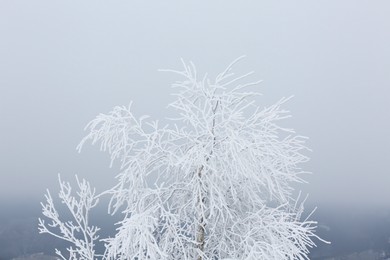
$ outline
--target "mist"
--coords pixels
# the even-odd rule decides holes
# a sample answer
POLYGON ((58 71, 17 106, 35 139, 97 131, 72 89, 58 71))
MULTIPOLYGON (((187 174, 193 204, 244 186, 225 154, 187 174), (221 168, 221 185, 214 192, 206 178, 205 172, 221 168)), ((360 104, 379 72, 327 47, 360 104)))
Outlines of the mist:
MULTIPOLYGON (((136 115, 148 114, 154 119, 161 119, 171 112, 165 107, 172 101, 170 84, 176 80, 175 75, 159 72, 158 69, 181 69, 181 59, 194 62, 201 72, 214 76, 236 58, 242 55, 247 57, 237 65, 237 72, 254 71, 253 80, 263 79, 257 90, 264 94, 255 101, 262 106, 271 105, 282 97, 295 96, 285 106, 293 116, 283 124, 295 129, 298 134, 309 137, 307 145, 313 150, 307 154, 312 159, 301 168, 313 173, 306 176, 308 183, 295 188, 308 195, 307 209, 318 207, 318 216, 325 215, 337 216, 351 211, 360 216, 389 210, 390 178, 388 163, 390 139, 389 101, 390 69, 390 21, 388 1, 310 1, 286 2, 189 1, 185 3, 178 1, 151 2, 135 1, 120 2, 70 1, 59 2, 40 0, 36 1, 1 1, 0 6, 0 191, 0 204, 4 210, 0 210, 0 217, 12 215, 27 216, 40 211, 40 203, 47 188, 56 191, 58 172, 65 180, 73 180, 75 174, 88 179, 100 191, 114 184, 113 176, 118 172, 118 164, 110 168, 108 155, 98 151, 99 147, 89 146, 78 154, 76 147, 84 135, 84 126, 98 114, 107 112, 117 105, 127 105, 132 101, 136 115), (17 207, 11 205, 30 205, 17 207)), ((346 228, 344 234, 349 234, 353 228, 346 228)))

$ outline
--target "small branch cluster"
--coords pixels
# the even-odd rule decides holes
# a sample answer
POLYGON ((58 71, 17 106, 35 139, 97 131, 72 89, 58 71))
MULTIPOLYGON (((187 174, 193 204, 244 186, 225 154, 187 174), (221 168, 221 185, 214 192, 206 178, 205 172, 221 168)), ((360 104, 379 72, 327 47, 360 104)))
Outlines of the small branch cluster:
POLYGON ((109 152, 112 162, 119 160, 121 166, 116 185, 103 193, 110 196, 109 213, 122 214, 123 218, 118 224, 115 237, 101 240, 106 246, 106 252, 100 256, 94 255, 93 246, 97 238, 96 228, 88 226, 88 213, 97 204, 97 198, 86 182, 79 183, 80 191, 78 201, 70 195, 70 186, 60 181, 61 190, 60 196, 71 212, 76 222, 61 222, 53 204, 50 194, 47 195, 48 204, 43 207, 44 215, 53 221, 51 227, 59 229, 60 233, 55 233, 47 229, 44 222, 40 221, 41 232, 52 234, 74 244, 76 249, 69 249, 71 256, 80 259, 93 259, 97 257, 104 259, 195 259, 200 260, 225 259, 308 259, 309 248, 314 246, 313 238, 319 239, 314 233, 316 222, 307 220, 301 221, 303 206, 296 207, 298 199, 292 197, 292 182, 302 182, 300 164, 309 160, 302 152, 306 149, 303 137, 295 135, 293 131, 279 126, 278 122, 290 115, 280 107, 289 99, 284 98, 272 106, 262 109, 254 104, 259 93, 246 90, 260 82, 239 83, 252 73, 236 77, 231 71, 235 61, 213 81, 205 77, 199 80, 193 64, 187 65, 183 62, 184 71, 174 71, 185 79, 174 84, 176 100, 169 106, 176 111, 178 116, 172 119, 172 125, 160 127, 158 122, 147 121, 146 115, 138 119, 131 113, 131 107, 115 107, 109 114, 100 114, 87 125, 88 135, 80 142, 79 151, 87 141, 100 144, 101 149, 109 152))
MULTIPOLYGON (((96 259, 97 256, 94 249, 95 244, 99 237, 97 234, 99 227, 91 226, 89 222, 89 216, 91 209, 97 205, 98 199, 95 195, 95 190, 91 188, 89 183, 84 179, 80 182, 76 175, 76 179, 79 190, 77 193, 77 198, 72 195, 72 189, 70 184, 61 180, 60 175, 59 178, 60 189, 59 196, 62 203, 64 203, 71 214, 71 220, 63 222, 60 218, 59 214, 55 206, 49 190, 45 196, 46 200, 46 204, 41 203, 43 211, 42 214, 52 222, 46 223, 43 219, 39 219, 39 233, 46 233, 66 241, 75 246, 75 248, 71 247, 67 249, 69 253, 69 259, 80 259, 91 260, 96 259)), ((63 259, 66 259, 60 251, 56 249, 56 253, 63 259)))

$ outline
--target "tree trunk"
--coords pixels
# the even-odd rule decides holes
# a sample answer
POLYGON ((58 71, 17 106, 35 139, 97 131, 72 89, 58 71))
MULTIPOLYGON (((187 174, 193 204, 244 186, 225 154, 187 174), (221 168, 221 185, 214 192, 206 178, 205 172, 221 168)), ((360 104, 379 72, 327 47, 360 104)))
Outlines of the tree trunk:
MULTIPOLYGON (((197 248, 202 252, 204 251, 205 237, 205 226, 203 212, 203 204, 205 203, 205 199, 204 195, 202 191, 201 184, 200 180, 202 175, 202 171, 204 167, 203 166, 199 169, 198 173, 200 189, 198 200, 199 212, 199 216, 200 216, 198 221, 197 232, 196 236, 197 248)), ((197 259, 197 260, 201 260, 203 259, 202 255, 199 255, 197 259)))
MULTIPOLYGON (((201 217, 200 221, 202 221, 201 223, 198 224, 197 237, 198 249, 202 252, 204 251, 205 235, 205 229, 203 225, 203 221, 203 217, 201 217)), ((203 259, 202 255, 199 255, 198 258, 198 260, 202 260, 203 259)))
MULTIPOLYGON (((206 197, 205 197, 203 192, 202 191, 202 185, 201 181, 202 177, 202 172, 204 168, 203 164, 199 169, 198 174, 199 182, 199 186, 200 190, 198 199, 199 209, 200 216, 197 229, 197 238, 196 236, 197 248, 202 252, 204 252, 205 240, 205 221, 203 213, 204 209, 202 207, 206 202, 206 197)), ((216 142, 215 129, 216 120, 215 115, 217 109, 219 104, 219 101, 217 101, 214 108, 213 107, 213 112, 214 116, 213 116, 211 132, 213 136, 213 146, 209 154, 206 159, 206 162, 208 162, 213 154, 213 150, 216 142)), ((197 259, 197 260, 201 260, 203 259, 202 255, 199 255, 197 259)))

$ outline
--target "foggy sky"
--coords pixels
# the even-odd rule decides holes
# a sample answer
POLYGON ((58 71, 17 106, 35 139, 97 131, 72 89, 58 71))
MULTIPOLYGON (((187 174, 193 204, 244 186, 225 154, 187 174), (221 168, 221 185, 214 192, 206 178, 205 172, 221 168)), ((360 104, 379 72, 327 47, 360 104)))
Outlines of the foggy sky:
POLYGON ((310 201, 319 205, 369 205, 390 206, 389 148, 390 144, 389 96, 390 92, 390 1, 382 1, 188 1, 15 1, 5 0, 0 2, 0 194, 0 200, 42 198, 46 188, 56 191, 57 172, 66 180, 73 180, 73 174, 85 177, 100 189, 109 187, 117 168, 108 169, 109 160, 106 154, 98 152, 98 148, 89 146, 79 155, 75 149, 84 134, 83 127, 99 113, 107 113, 114 105, 127 105, 132 99, 136 115, 149 114, 156 119, 164 117, 166 105, 172 100, 170 84, 178 78, 174 75, 158 72, 162 68, 181 69, 180 58, 193 61, 201 73, 208 72, 213 77, 233 60, 244 54, 248 56, 237 67, 238 72, 256 71, 253 80, 262 79, 259 90, 264 95, 257 100, 260 106, 269 105, 286 96, 295 96, 285 107, 293 115, 284 124, 295 129, 299 135, 309 136, 308 146, 312 149, 310 162, 301 166, 314 174, 306 177, 310 183, 299 187, 310 195, 310 201))

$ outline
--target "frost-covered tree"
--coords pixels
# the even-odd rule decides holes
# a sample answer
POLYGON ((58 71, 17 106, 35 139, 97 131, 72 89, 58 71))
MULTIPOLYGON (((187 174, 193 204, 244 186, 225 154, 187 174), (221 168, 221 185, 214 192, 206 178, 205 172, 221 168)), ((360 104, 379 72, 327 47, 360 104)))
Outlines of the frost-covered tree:
MULTIPOLYGON (((295 135, 293 130, 280 127, 277 123, 290 115, 279 107, 288 100, 284 98, 272 106, 262 109, 255 104, 255 97, 260 94, 248 90, 258 83, 242 83, 251 73, 236 77, 231 71, 237 59, 212 81, 206 77, 199 79, 193 64, 188 65, 183 62, 184 71, 173 71, 185 79, 173 84, 176 100, 169 105, 177 112, 176 118, 169 119, 170 123, 161 127, 158 121, 149 121, 147 116, 136 118, 129 107, 115 107, 109 114, 100 114, 87 125, 88 133, 79 145, 78 150, 88 141, 100 144, 100 148, 110 154, 112 162, 120 161, 120 173, 115 177, 118 184, 97 196, 86 180, 78 181, 79 190, 76 195, 72 194, 70 184, 60 180, 60 197, 71 213, 72 220, 66 221, 61 219, 49 192, 46 196, 47 203, 43 205, 43 215, 50 220, 49 224, 40 218, 39 228, 41 233, 48 233, 72 243, 74 247, 68 248, 69 259, 194 259, 198 260, 225 259, 308 259, 309 248, 315 245, 312 239, 320 239, 314 234, 316 222, 302 218, 303 207, 298 198, 294 198, 292 184, 302 182, 300 164, 309 159, 303 154, 305 138, 295 135), (110 196, 109 213, 122 215, 122 220, 118 223, 114 237, 99 239, 98 234, 99 229, 89 224, 89 212, 103 195, 110 196), (101 256, 95 253, 95 243, 104 243, 106 250, 101 256)), ((58 255, 66 259, 57 249, 58 255)))

